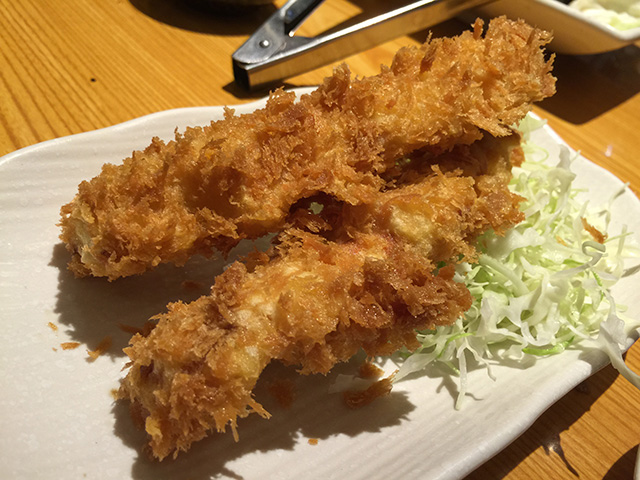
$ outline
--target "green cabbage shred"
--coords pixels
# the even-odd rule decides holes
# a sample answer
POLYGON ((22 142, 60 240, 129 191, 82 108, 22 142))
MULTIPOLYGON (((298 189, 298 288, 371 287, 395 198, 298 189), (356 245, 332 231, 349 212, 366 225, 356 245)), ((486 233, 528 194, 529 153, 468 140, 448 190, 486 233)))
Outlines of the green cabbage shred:
MULTIPOLYGON (((616 305, 610 293, 611 288, 621 277, 634 273, 639 268, 625 269, 625 259, 637 256, 638 250, 624 227, 619 235, 607 238, 601 245, 584 229, 583 218, 604 234, 608 231, 610 220, 608 204, 599 211, 591 211, 587 202, 578 198, 580 193, 572 184, 575 176, 571 171, 572 155, 569 149, 563 146, 556 166, 548 166, 548 151, 530 142, 530 133, 545 123, 528 115, 519 127, 523 135, 523 147, 526 159, 521 167, 514 168, 511 189, 525 199, 521 206, 526 219, 501 237, 489 231, 478 242, 479 258, 476 264, 462 263, 457 268, 457 280, 465 282, 474 299, 472 307, 452 325, 418 332, 417 337, 421 345, 414 353, 400 352, 400 365, 395 381, 434 365, 444 366, 457 376, 458 388, 457 409, 468 392, 467 375, 471 365, 485 367, 490 378, 495 379, 490 365, 506 362, 534 363, 536 358, 558 354, 567 349, 581 347, 591 342, 608 353, 613 366, 640 389, 640 377, 629 369, 622 358, 622 351, 627 348, 628 330, 640 326, 623 316, 624 307, 616 305)), ((622 193, 624 188, 609 201, 622 193)))

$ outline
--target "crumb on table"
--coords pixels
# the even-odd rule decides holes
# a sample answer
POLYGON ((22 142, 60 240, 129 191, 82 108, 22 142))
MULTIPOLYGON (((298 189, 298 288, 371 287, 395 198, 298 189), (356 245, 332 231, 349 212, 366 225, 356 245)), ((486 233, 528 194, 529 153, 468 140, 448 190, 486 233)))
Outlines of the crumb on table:
POLYGON ((364 362, 359 368, 358 374, 360 378, 367 379, 377 379, 383 376, 384 370, 378 366, 374 364, 369 361, 364 362))
POLYGON ((98 345, 95 350, 87 350, 89 357, 93 360, 97 359, 101 355, 107 351, 110 347, 112 343, 112 337, 108 336, 103 338, 98 345))
POLYGON ((388 395, 391 391, 395 374, 371 384, 367 389, 360 391, 345 391, 343 394, 344 403, 350 408, 354 409, 362 407, 369 404, 377 398, 388 395))

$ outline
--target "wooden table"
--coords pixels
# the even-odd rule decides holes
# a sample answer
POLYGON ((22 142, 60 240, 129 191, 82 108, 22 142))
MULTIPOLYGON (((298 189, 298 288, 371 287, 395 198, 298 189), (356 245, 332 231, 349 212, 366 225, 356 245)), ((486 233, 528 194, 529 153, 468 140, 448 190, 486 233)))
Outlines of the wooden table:
MULTIPOLYGON (((177 107, 237 104, 265 94, 247 95, 234 86, 229 56, 273 10, 273 6, 235 14, 199 11, 176 0, 57 0, 51 3, 38 0, 0 1, 0 155, 49 139, 109 126, 150 113, 177 107)), ((640 393, 608 366, 550 408, 524 435, 468 478, 631 478, 640 432, 640 393)), ((640 192, 640 174, 637 167, 640 125, 640 48, 633 46, 616 52, 585 58, 557 57, 555 74, 559 77, 557 95, 535 108, 570 145, 629 183, 635 192, 640 192)), ((361 75, 375 74, 380 63, 388 63, 399 46, 418 43, 426 36, 426 32, 396 40, 346 59, 354 73, 361 75)), ((310 35, 364 10, 366 1, 329 0, 310 18, 303 30, 310 35)), ((287 80, 287 86, 315 85, 332 70, 328 66, 287 80)), ((628 352, 627 361, 640 370, 640 346, 636 345, 628 352)), ((455 21, 436 27, 436 33, 457 33, 461 26, 455 21)))

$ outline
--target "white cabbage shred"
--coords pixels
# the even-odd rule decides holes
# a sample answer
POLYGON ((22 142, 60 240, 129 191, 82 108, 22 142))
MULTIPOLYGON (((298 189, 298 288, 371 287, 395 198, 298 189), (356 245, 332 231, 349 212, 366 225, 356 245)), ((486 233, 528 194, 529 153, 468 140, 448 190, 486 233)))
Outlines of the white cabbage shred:
MULTIPOLYGON (((525 198, 521 206, 527 218, 502 237, 489 232, 479 239, 479 258, 476 264, 462 263, 458 268, 459 280, 465 282, 474 300, 469 312, 452 325, 417 333, 421 347, 413 353, 404 354, 395 381, 435 364, 447 366, 458 378, 457 409, 467 392, 468 362, 485 367, 492 379, 491 365, 505 361, 534 362, 536 357, 551 355, 594 341, 610 356, 613 366, 640 389, 640 377, 629 369, 622 358, 622 351, 626 349, 629 330, 640 325, 623 317, 622 307, 616 305, 609 290, 621 277, 634 273, 638 268, 625 270, 624 260, 639 255, 626 230, 599 243, 585 229, 584 220, 604 234, 608 231, 610 219, 608 206, 597 212, 588 210, 588 202, 578 198, 579 192, 571 186, 575 176, 570 169, 572 158, 568 148, 563 146, 556 166, 548 166, 548 152, 529 141, 530 133, 544 123, 529 116, 519 126, 523 134, 526 161, 513 171, 512 190, 525 198)), ((609 201, 614 202, 622 190, 609 201)))

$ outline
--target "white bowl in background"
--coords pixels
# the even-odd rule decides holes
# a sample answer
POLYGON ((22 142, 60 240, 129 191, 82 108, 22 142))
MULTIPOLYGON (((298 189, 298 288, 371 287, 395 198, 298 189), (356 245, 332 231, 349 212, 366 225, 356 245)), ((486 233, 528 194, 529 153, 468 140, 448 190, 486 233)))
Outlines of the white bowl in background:
POLYGON ((490 18, 502 15, 515 19, 520 18, 537 27, 552 31, 555 38, 549 47, 556 52, 564 54, 595 54, 615 50, 626 46, 640 40, 640 27, 624 31, 615 28, 587 17, 584 13, 572 8, 558 0, 498 0, 472 10, 473 14, 486 18, 490 18))

